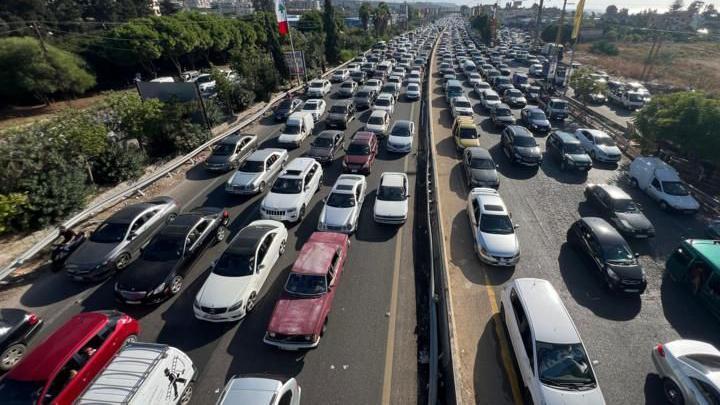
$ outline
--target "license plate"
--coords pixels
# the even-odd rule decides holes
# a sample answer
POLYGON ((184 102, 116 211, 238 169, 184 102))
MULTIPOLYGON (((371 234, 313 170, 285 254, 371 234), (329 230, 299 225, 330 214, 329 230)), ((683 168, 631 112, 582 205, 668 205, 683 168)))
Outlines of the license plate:
POLYGON ((639 289, 626 289, 625 291, 629 293, 635 293, 639 292, 639 289))
POLYGON ((351 173, 357 173, 358 170, 356 169, 351 169, 351 171, 350 169, 351 173))
POLYGON ((637 238, 641 239, 648 238, 648 235, 647 235, 639 234, 641 235, 636 235, 636 239, 637 238))
POLYGON ((134 301, 125 301, 126 304, 139 304, 142 302, 140 301, 136 301, 132 300, 134 301))
POLYGON ((72 278, 77 281, 83 281, 83 278, 79 276, 73 276, 72 278))

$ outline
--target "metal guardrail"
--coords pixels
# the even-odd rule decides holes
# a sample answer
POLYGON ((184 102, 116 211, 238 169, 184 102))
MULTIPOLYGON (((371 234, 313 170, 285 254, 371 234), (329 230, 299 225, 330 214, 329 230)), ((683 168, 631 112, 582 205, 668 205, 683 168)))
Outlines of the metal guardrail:
MULTIPOLYGON (((61 226, 67 228, 71 228, 107 209, 132 196, 178 168, 208 148, 232 133, 249 125, 262 116, 278 102, 287 97, 288 93, 292 93, 302 89, 302 85, 293 87, 293 88, 271 99, 263 108, 240 123, 208 141, 186 155, 178 157, 172 160, 146 178, 130 185, 125 189, 114 193, 106 199, 85 209, 64 222, 61 226)), ((49 232, 39 241, 22 254, 15 258, 11 263, 0 270, 0 283, 7 277, 59 237, 59 226, 49 232)), ((350 60, 329 70, 320 76, 324 78, 349 64, 353 60, 350 60)), ((363 55, 369 52, 365 51, 363 55)))

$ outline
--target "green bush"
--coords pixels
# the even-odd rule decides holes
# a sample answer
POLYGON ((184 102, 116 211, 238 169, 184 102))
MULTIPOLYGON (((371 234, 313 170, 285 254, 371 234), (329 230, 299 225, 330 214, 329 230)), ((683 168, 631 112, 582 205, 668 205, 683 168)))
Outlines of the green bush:
POLYGON ((139 177, 143 173, 146 160, 146 156, 142 151, 132 148, 123 147, 120 143, 110 143, 104 153, 100 155, 93 164, 93 174, 96 183, 104 185, 112 185, 139 177))
POLYGON ((11 229, 11 224, 20 210, 27 202, 27 196, 23 194, 15 193, 4 195, 0 195, 0 235, 11 229))
POLYGON ((611 42, 605 40, 601 40, 594 43, 590 48, 591 53, 608 55, 609 56, 615 56, 619 54, 619 50, 615 44, 611 42))
POLYGON ((343 49, 340 53, 340 60, 341 62, 345 62, 354 58, 356 54, 354 51, 347 49, 343 49))

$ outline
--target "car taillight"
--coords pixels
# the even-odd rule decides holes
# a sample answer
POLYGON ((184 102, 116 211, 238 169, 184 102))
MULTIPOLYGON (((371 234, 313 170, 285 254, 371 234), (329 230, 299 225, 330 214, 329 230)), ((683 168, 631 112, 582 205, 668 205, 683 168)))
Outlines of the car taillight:
POLYGON ((665 354, 664 347, 662 344, 658 344, 656 347, 656 350, 661 357, 665 357, 665 354))
POLYGON ((33 313, 30 313, 28 316, 27 320, 30 325, 34 325, 38 323, 39 321, 39 319, 37 315, 33 313))
POLYGON ((222 217, 225 219, 229 218, 229 214, 227 210, 223 210, 222 217))

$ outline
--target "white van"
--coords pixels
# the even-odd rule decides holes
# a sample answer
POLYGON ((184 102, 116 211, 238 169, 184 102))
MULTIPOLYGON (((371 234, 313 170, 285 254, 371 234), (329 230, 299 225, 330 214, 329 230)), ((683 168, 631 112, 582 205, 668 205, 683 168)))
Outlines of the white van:
POLYGON ((633 186, 638 187, 659 203, 660 207, 664 210, 671 209, 685 213, 694 214, 699 210, 700 206, 697 200, 689 193, 688 189, 680 178, 678 172, 671 166, 657 157, 637 157, 631 163, 629 169, 629 174, 630 180, 633 186))
POLYGON ((299 147, 302 143, 312 132, 314 128, 314 120, 312 114, 307 112, 294 112, 288 118, 285 127, 277 139, 280 144, 286 144, 295 147, 299 147))
POLYGON ((216 405, 300 405, 301 389, 294 377, 283 383, 280 381, 270 378, 248 377, 235 378, 233 377, 224 388, 216 405))
POLYGON ((189 404, 192 395, 193 385, 197 372, 190 358, 180 350, 166 345, 151 343, 128 343, 95 378, 74 403, 76 405, 89 404, 160 405, 189 404))
POLYGON ((472 72, 476 72, 477 70, 475 63, 469 60, 466 60, 466 61, 462 63, 462 68, 465 74, 467 75, 467 74, 472 72))

